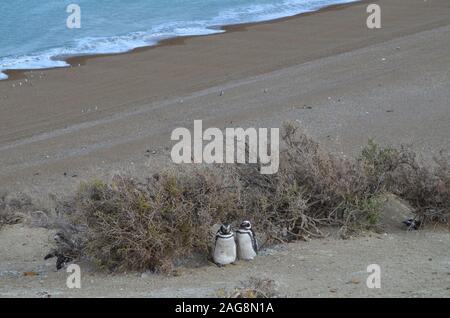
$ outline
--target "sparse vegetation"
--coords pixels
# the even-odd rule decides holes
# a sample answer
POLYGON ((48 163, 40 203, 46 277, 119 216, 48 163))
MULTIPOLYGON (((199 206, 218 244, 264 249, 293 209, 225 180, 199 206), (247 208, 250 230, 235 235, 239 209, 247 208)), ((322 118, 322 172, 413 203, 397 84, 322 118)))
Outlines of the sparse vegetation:
POLYGON ((324 236, 323 226, 337 226, 344 237, 362 230, 378 230, 381 201, 384 191, 390 191, 411 203, 417 210, 417 216, 430 221, 449 222, 450 181, 448 160, 438 159, 436 169, 432 170, 418 164, 413 152, 403 149, 382 148, 370 141, 357 161, 329 153, 307 135, 291 125, 286 125, 282 136, 286 146, 280 155, 280 172, 274 175, 260 175, 258 164, 244 165, 195 166, 188 169, 168 169, 153 176, 144 181, 118 175, 114 177, 111 183, 95 180, 81 184, 76 194, 60 203, 57 208, 58 220, 57 224, 67 243, 57 247, 56 253, 69 253, 72 258, 87 258, 103 268, 114 271, 147 270, 170 272, 177 261, 195 254, 207 261, 214 235, 213 229, 216 224, 239 222, 244 219, 250 220, 266 244, 284 242, 324 236))
POLYGON ((112 270, 156 270, 169 272, 175 260, 194 254, 208 257, 213 235, 212 230, 213 225, 223 222, 233 223, 245 219, 251 220, 257 231, 265 237, 268 243, 324 236, 320 228, 323 224, 341 226, 343 235, 362 229, 375 228, 377 224, 377 192, 368 181, 359 163, 333 156, 304 134, 298 134, 294 127, 286 127, 284 136, 288 149, 283 152, 280 172, 275 175, 260 175, 258 164, 229 166, 197 167, 187 170, 168 170, 153 176, 145 182, 117 175, 110 184, 97 180, 82 184, 74 197, 63 205, 64 209, 60 214, 66 215, 67 221, 62 227, 72 242, 78 242, 77 247, 81 255, 86 256, 100 266, 112 270))
POLYGON ((16 224, 20 222, 24 219, 24 213, 29 211, 29 210, 32 205, 30 197, 26 196, 27 195, 21 193, 14 197, 8 198, 7 193, 0 193, 0 229, 6 225, 16 224))
POLYGON ((415 153, 408 148, 402 147, 400 149, 388 148, 382 148, 370 140, 369 143, 362 152, 361 161, 366 165, 366 173, 377 186, 395 194, 407 201, 415 208, 417 217, 421 220, 421 224, 428 222, 438 222, 446 224, 450 224, 450 162, 448 157, 442 152, 434 160, 435 165, 431 167, 420 164, 415 153))

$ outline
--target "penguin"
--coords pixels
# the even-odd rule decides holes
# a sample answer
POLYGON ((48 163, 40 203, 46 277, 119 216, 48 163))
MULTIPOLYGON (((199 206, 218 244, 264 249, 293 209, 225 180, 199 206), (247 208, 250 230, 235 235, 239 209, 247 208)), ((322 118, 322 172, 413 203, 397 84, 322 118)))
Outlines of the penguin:
POLYGON ((216 235, 215 239, 215 243, 213 257, 215 263, 220 267, 229 264, 234 263, 236 259, 236 245, 235 240, 234 233, 231 228, 231 225, 221 225, 221 226, 216 235))
POLYGON ((236 231, 236 235, 238 247, 238 255, 239 259, 246 260, 253 260, 257 254, 258 248, 256 239, 255 234, 253 230, 249 221, 243 221, 240 225, 239 229, 236 231))
POLYGON ((59 270, 65 266, 68 263, 72 261, 74 257, 71 256, 74 246, 72 242, 66 238, 65 234, 61 232, 55 233, 54 239, 59 247, 49 252, 43 259, 46 260, 55 257, 57 258, 56 263, 56 269, 59 270))
POLYGON ((409 231, 410 230, 419 230, 419 229, 421 225, 421 220, 409 219, 402 222, 402 223, 406 225, 409 231))

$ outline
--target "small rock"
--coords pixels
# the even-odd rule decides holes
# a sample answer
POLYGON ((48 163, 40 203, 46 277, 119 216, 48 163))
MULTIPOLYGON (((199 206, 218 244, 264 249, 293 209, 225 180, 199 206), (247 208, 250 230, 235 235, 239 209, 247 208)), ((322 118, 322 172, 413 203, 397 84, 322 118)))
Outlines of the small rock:
POLYGON ((337 291, 337 289, 335 288, 331 288, 330 291, 332 293, 336 293, 337 291))
POLYGON ((357 278, 353 278, 347 283, 355 284, 359 284, 360 282, 361 281, 357 278))
POLYGON ((25 272, 24 271, 23 276, 28 277, 33 277, 38 276, 38 273, 37 273, 33 271, 27 271, 29 272, 25 272))

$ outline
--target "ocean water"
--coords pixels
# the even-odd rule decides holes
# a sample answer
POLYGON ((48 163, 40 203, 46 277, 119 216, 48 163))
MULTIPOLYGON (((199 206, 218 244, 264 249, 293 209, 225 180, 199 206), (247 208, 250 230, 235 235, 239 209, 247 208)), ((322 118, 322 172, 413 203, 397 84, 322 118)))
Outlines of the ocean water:
POLYGON ((10 0, 0 0, 0 80, 8 77, 1 71, 11 69, 33 69, 68 66, 63 59, 68 56, 88 54, 98 54, 126 52, 138 47, 154 45, 163 39, 180 36, 209 34, 223 32, 218 26, 269 20, 317 10, 322 7, 334 4, 352 2, 357 0, 10 0), (77 4, 81 9, 81 29, 69 29, 65 23, 69 15, 66 11, 68 4, 77 4))

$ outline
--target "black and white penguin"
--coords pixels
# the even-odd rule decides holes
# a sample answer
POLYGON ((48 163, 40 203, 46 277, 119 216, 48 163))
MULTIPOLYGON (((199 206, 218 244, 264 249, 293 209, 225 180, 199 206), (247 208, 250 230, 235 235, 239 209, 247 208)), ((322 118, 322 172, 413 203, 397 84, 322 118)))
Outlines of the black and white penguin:
POLYGON ((219 266, 221 266, 233 263, 236 259, 236 245, 235 240, 234 233, 231 228, 231 225, 221 225, 221 226, 216 235, 215 239, 215 243, 213 257, 215 263, 219 266))
POLYGON ((238 248, 237 247, 239 259, 246 260, 253 260, 257 253, 258 249, 257 242, 254 231, 252 229, 250 221, 243 221, 240 225, 239 229, 236 231, 236 235, 238 248))
POLYGON ((410 230, 419 230, 419 229, 421 225, 421 220, 409 219, 402 222, 402 223, 406 225, 409 231, 410 230))
POLYGON ((55 234, 54 238, 59 248, 53 250, 44 257, 44 261, 45 260, 55 257, 57 258, 56 263, 56 269, 58 270, 64 267, 65 265, 73 260, 73 257, 70 256, 73 250, 73 243, 69 240, 66 237, 63 232, 59 232, 55 234))

